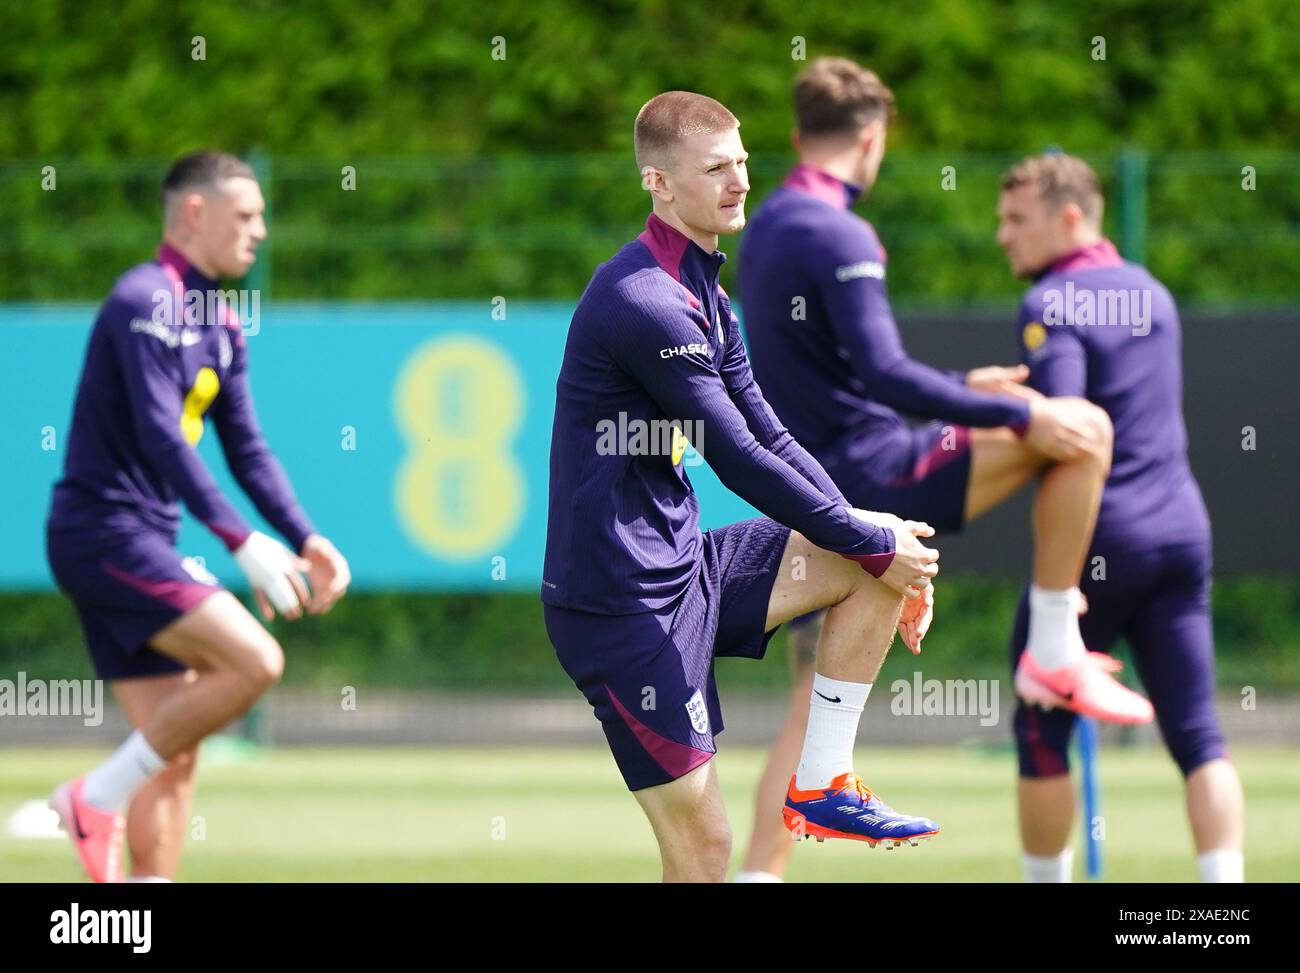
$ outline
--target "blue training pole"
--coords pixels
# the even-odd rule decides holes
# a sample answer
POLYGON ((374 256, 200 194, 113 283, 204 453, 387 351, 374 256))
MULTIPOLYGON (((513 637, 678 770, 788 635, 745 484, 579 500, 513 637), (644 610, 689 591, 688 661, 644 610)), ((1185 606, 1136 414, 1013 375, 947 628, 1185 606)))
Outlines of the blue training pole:
POLYGON ((1094 881, 1101 880, 1103 861, 1100 841, 1095 837, 1094 824, 1100 814, 1099 790, 1096 768, 1098 744, 1096 722, 1091 718, 1079 716, 1077 720, 1077 735, 1076 739, 1082 770, 1082 780, 1081 785, 1084 810, 1083 823, 1087 859, 1086 865, 1088 878, 1094 881))

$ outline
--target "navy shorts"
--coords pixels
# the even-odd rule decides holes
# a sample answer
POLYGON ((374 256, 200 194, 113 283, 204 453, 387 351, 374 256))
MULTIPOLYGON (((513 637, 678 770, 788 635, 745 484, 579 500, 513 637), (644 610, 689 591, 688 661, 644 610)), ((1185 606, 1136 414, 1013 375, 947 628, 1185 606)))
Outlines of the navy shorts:
MULTIPOLYGON (((1097 548, 1090 552, 1081 588, 1088 601, 1088 611, 1079 619, 1082 636, 1088 650, 1110 652, 1121 636, 1127 641, 1138 676, 1153 705, 1164 743, 1184 775, 1227 752, 1214 707, 1214 651, 1210 604, 1212 554, 1208 540, 1142 552, 1107 552, 1097 548), (1104 556, 1105 579, 1093 578, 1096 556, 1104 556)), ((1031 778, 1055 776, 1069 772, 1068 750, 1076 715, 1060 708, 1046 710, 1018 701, 1014 723, 1020 775, 1031 778)), ((1022 598, 1012 638, 1011 653, 1013 671, 1026 644, 1028 624, 1028 592, 1022 598)))
POLYGON ((703 556, 696 576, 679 598, 660 610, 628 615, 606 615, 544 605, 545 624, 559 661, 592 706, 629 790, 633 791, 673 781, 709 760, 716 751, 715 737, 724 727, 713 670, 714 657, 762 658, 774 631, 765 632, 768 604, 791 530, 762 516, 703 533, 703 556))
POLYGON ((850 444, 825 463, 827 471, 849 501, 857 508, 891 513, 905 520, 924 521, 942 533, 962 530, 972 457, 969 428, 946 423, 934 422, 917 427, 896 429, 885 435, 866 436, 850 444))
POLYGON ((97 676, 105 681, 184 672, 186 665, 153 649, 147 644, 159 631, 222 588, 211 575, 193 561, 183 561, 169 537, 151 530, 90 539, 82 532, 63 531, 47 529, 47 553, 55 580, 75 605, 97 676))

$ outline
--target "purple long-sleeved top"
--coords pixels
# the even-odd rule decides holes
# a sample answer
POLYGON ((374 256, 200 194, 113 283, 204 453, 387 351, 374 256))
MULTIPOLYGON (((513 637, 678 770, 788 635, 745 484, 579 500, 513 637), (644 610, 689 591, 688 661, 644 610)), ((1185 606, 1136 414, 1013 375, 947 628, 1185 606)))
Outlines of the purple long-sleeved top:
POLYGON ((726 486, 768 516, 804 534, 815 544, 850 557, 878 577, 894 557, 893 532, 855 519, 836 485, 772 413, 752 375, 736 319, 717 277, 726 256, 707 252, 652 214, 643 234, 598 268, 580 300, 571 323, 559 378, 551 448, 549 514, 541 599, 550 605, 616 615, 659 609, 677 599, 698 570, 702 553, 697 499, 681 461, 684 442, 673 436, 670 449, 651 449, 655 426, 675 420, 726 486), (627 430, 615 443, 610 430, 627 430), (650 433, 638 447, 636 432, 650 433))
POLYGON ((911 359, 905 350, 886 294, 886 254, 871 224, 849 210, 860 190, 811 165, 799 164, 782 185, 766 199, 745 230, 740 257, 741 304, 753 369, 777 415, 813 454, 824 460, 852 444, 861 456, 863 441, 880 441, 882 454, 906 423, 903 415, 980 427, 1010 426, 1022 431, 1029 422, 1028 405, 1011 397, 989 395, 966 388, 964 374, 936 369, 911 359))
POLYGON ((1187 457, 1187 433, 1182 411, 1181 324, 1175 303, 1167 289, 1142 266, 1124 262, 1111 242, 1105 239, 1060 258, 1036 282, 1020 303, 1017 327, 1023 358, 1032 371, 1028 384, 1048 396, 1083 396, 1106 410, 1114 427, 1113 457, 1094 536, 1094 550, 1148 550, 1171 544, 1202 541, 1210 537, 1209 517, 1187 457))
POLYGON ((102 307, 92 330, 75 402, 63 477, 55 486, 50 529, 89 532, 93 537, 148 528, 164 532, 174 540, 180 528, 179 500, 233 551, 252 530, 221 492, 195 448, 204 431, 205 416, 211 416, 232 474, 262 515, 298 551, 314 528, 294 496, 284 471, 267 446, 256 418, 247 371, 247 346, 233 307, 208 300, 220 287, 165 243, 154 261, 138 265, 121 276, 102 307), (223 320, 206 320, 213 309, 223 320))

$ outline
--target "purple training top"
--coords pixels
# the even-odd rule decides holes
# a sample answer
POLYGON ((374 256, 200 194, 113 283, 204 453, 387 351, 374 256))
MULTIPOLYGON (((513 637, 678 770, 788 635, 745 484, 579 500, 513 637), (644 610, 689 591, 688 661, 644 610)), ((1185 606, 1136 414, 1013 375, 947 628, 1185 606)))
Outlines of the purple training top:
POLYGON ((1111 473, 1105 487, 1094 540, 1094 549, 1143 549, 1207 539, 1210 521, 1187 458, 1187 434, 1182 411, 1181 332, 1178 310, 1168 290, 1143 267, 1123 261, 1110 241, 1105 239, 1064 256, 1040 277, 1021 302, 1017 326, 1024 362, 1031 367, 1030 385, 1048 396, 1084 396, 1108 412, 1115 432, 1111 473))
POLYGON ((886 446, 907 424, 901 414, 977 427, 1011 426, 1022 432, 1029 420, 1028 405, 1017 399, 980 393, 965 387, 965 373, 940 371, 908 358, 890 307, 885 286, 887 256, 871 224, 849 210, 860 190, 809 164, 800 164, 758 210, 745 232, 741 249, 740 280, 745 332, 756 375, 777 414, 799 441, 824 461, 850 443, 878 439, 886 446))
POLYGON ((725 485, 769 517, 802 533, 817 545, 852 557, 877 577, 886 570, 894 552, 893 531, 862 523, 850 515, 848 503, 818 463, 795 440, 770 410, 752 374, 729 300, 717 281, 725 255, 707 252, 652 214, 643 233, 597 269, 581 298, 571 322, 559 377, 550 459, 549 516, 541 599, 551 605, 611 615, 657 610, 675 600, 698 573, 702 548, 697 499, 682 463, 683 440, 662 434, 667 422, 676 420, 725 485), (670 442, 672 449, 651 449, 646 441, 670 442), (612 444, 610 429, 630 432, 612 444))
POLYGON ((234 311, 222 302, 215 306, 225 312, 223 321, 207 321, 208 295, 220 287, 165 243, 154 261, 138 265, 121 276, 102 307, 92 330, 76 397, 63 477, 55 486, 49 527, 101 537, 144 529, 160 531, 174 540, 179 530, 179 500, 232 550, 242 544, 252 529, 224 497, 195 449, 203 434, 205 415, 210 412, 232 474, 263 516, 298 551, 314 528, 297 502, 283 470, 267 446, 258 425, 248 381, 246 344, 234 311), (185 292, 199 292, 205 299, 184 304, 185 292))

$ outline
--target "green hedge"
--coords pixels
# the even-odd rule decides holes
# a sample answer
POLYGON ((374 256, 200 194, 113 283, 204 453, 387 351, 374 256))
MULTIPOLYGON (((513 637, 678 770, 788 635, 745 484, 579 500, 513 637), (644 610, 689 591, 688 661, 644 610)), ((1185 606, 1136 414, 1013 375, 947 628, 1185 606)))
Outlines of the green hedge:
MULTIPOLYGON (((289 659, 285 681, 296 685, 521 690, 570 688, 544 632, 540 600, 528 593, 480 595, 353 594, 344 599, 329 616, 273 625, 289 659)), ((1215 623, 1221 687, 1254 686, 1261 692, 1300 689, 1300 581, 1285 579, 1224 579, 1215 585, 1215 623)), ((1005 675, 1007 639, 1019 589, 1012 583, 954 576, 940 586, 938 618, 919 661, 928 678, 992 678, 1005 675)), ((20 669, 34 678, 86 678, 92 674, 71 605, 58 594, 0 594, 0 678, 13 678, 20 669)), ((726 663, 721 668, 728 686, 779 687, 785 683, 784 634, 774 639, 772 664, 726 663)), ((887 664, 885 679, 908 674, 919 664, 897 644, 887 664)))
POLYGON ((156 185, 170 157, 215 144, 268 162, 274 295, 289 298, 573 298, 595 265, 634 232, 646 209, 630 157, 630 123, 643 100, 670 87, 713 93, 737 112, 753 159, 756 197, 768 191, 788 161, 793 40, 803 38, 807 57, 846 53, 874 66, 896 91, 900 109, 879 191, 866 205, 894 258, 890 284, 900 303, 1006 302, 1018 292, 992 239, 997 174, 1009 161, 1053 143, 1087 154, 1103 172, 1112 201, 1107 225, 1187 302, 1281 301, 1300 293, 1292 268, 1300 257, 1300 156, 1281 154, 1300 145, 1300 5, 1288 0, 1179 4, 1102 0, 1087 5, 963 0, 913 4, 788 3, 766 0, 718 4, 509 0, 492 4, 397 2, 380 7, 337 0, 268 4, 138 0, 119 9, 52 0, 8 10, 0 45, 0 181, 0 300, 98 299, 122 269, 148 254, 157 235, 156 185), (1119 164, 1129 146, 1151 155, 1140 192, 1120 199, 1119 164), (1120 215, 1128 207, 1147 232, 1120 233, 1120 215), (357 167, 357 192, 340 190, 342 166, 357 167), (40 189, 44 165, 57 167, 58 191, 40 189), (939 188, 946 164, 957 170, 956 192, 939 188), (1257 169, 1257 190, 1243 193, 1241 169, 1257 169), (190 58, 195 36, 205 39, 206 60, 190 58), (1093 60, 1094 36, 1106 39, 1106 60, 1093 60), (492 59, 495 37, 505 38, 505 60, 492 59))
POLYGON ((725 4, 671 3, 664 0, 505 0, 484 4, 400 0, 377 7, 340 0, 283 2, 138 0, 122 6, 50 0, 11 7, 0 43, 0 105, 10 123, 0 130, 0 153, 8 157, 62 154, 110 159, 171 153, 209 142, 285 155, 340 157, 379 153, 497 155, 628 150, 632 116, 648 95, 677 86, 707 92, 736 107, 751 145, 769 152, 788 147, 792 39, 804 38, 807 58, 829 53, 851 54, 875 67, 900 97, 899 139, 914 147, 958 152, 1030 149, 1052 141, 1100 149, 1135 142, 1165 149, 1292 147, 1300 124, 1300 8, 1289 0, 1188 1, 1174 10, 1155 0, 1096 0, 1088 5, 977 0, 884 4, 742 0, 725 4), (206 59, 191 59, 193 36, 205 39, 206 59), (1106 38, 1106 60, 1092 58, 1095 36, 1106 38), (493 59, 493 38, 505 38, 505 60, 493 59))

